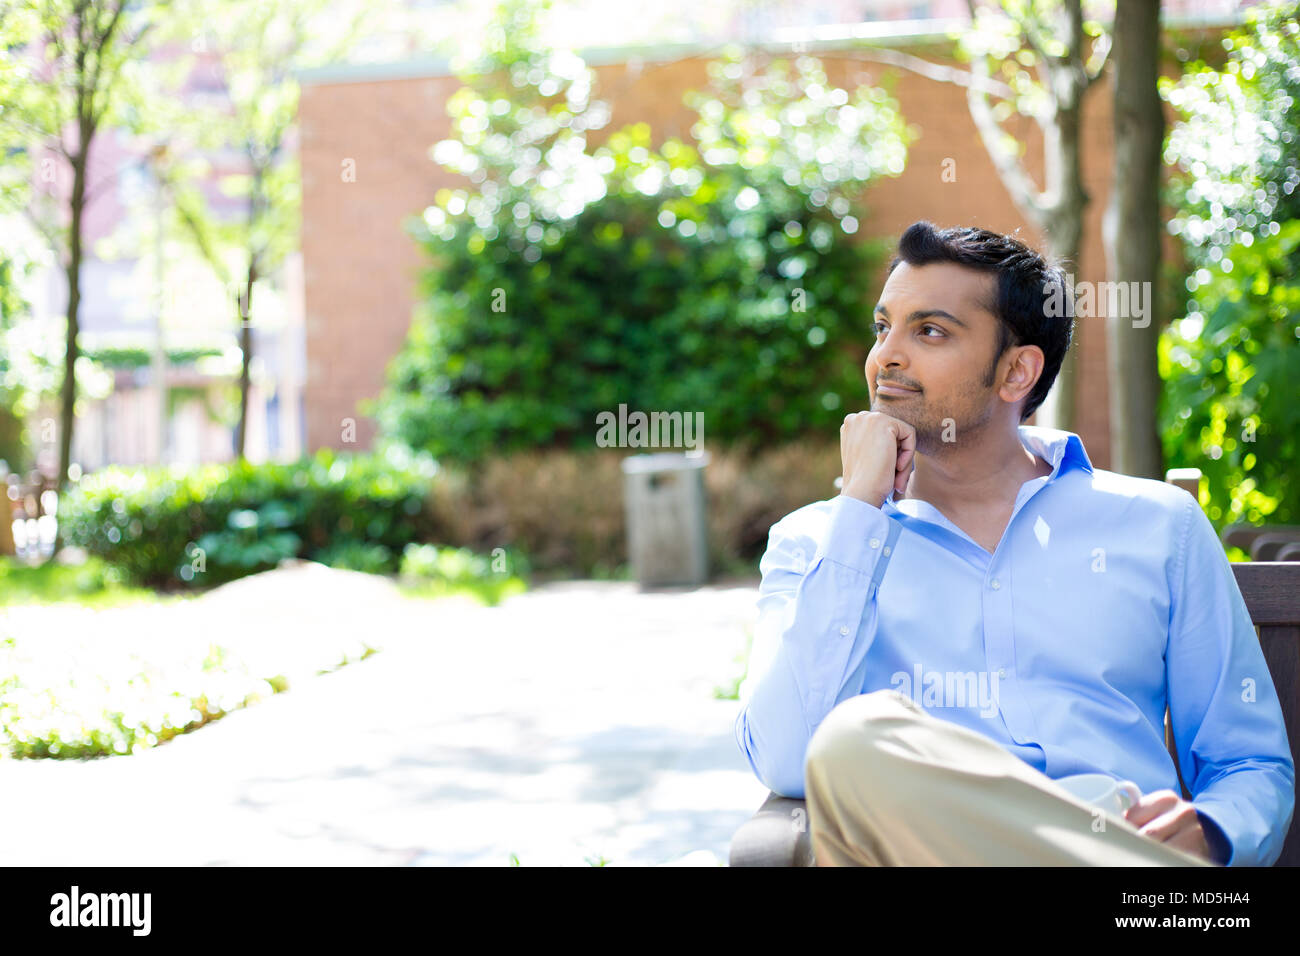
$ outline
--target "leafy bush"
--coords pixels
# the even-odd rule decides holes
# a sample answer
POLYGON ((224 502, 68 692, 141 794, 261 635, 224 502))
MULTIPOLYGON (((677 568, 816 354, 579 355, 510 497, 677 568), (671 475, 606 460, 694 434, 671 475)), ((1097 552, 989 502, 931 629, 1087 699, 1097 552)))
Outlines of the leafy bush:
POLYGON ((1160 345, 1160 372, 1166 383, 1161 421, 1166 459, 1172 465, 1199 467, 1207 476, 1206 513, 1218 526, 1237 521, 1283 523, 1300 522, 1300 483, 1294 475, 1300 444, 1300 412, 1294 400, 1300 362, 1300 165, 1295 158, 1300 136, 1300 28, 1297 3, 1262 4, 1246 11, 1247 25, 1222 40, 1229 57, 1220 68, 1194 62, 1179 83, 1161 81, 1166 97, 1183 115, 1170 134, 1167 153, 1183 170, 1170 187, 1173 203, 1179 210, 1169 229, 1182 238, 1189 270, 1185 313, 1164 332, 1160 345))
POLYGON ((1293 466, 1300 454, 1300 409, 1294 400, 1294 383, 1300 380, 1300 334, 1295 317, 1300 314, 1300 275, 1295 271, 1300 244, 1300 220, 1294 220, 1263 240, 1229 248, 1233 271, 1207 270, 1205 283, 1197 288, 1197 310, 1163 334, 1160 350, 1160 370, 1166 386, 1162 425, 1173 462, 1200 468, 1208 479, 1207 515, 1218 524, 1244 521, 1286 524, 1300 519, 1300 485, 1293 466))
POLYGON ((365 455, 351 456, 323 450, 311 458, 288 464, 250 464, 246 461, 188 469, 107 469, 87 476, 60 506, 59 518, 67 543, 77 545, 123 569, 134 582, 157 587, 211 585, 272 567, 285 558, 362 562, 366 571, 396 571, 396 556, 407 543, 435 537, 426 505, 436 468, 431 463, 365 455))
POLYGON ((845 408, 865 395, 860 369, 872 339, 870 283, 880 246, 858 239, 861 192, 878 176, 902 173, 906 136, 896 107, 880 89, 833 90, 816 60, 777 61, 762 68, 733 56, 713 65, 714 87, 691 100, 700 117, 693 145, 670 139, 657 150, 644 123, 615 132, 601 148, 588 149, 587 131, 605 124, 608 109, 590 97, 592 76, 578 56, 562 51, 539 51, 521 26, 449 102, 456 138, 437 145, 434 158, 472 181, 473 189, 443 190, 412 230, 431 261, 407 343, 389 368, 389 387, 372 410, 385 436, 448 461, 478 462, 495 453, 531 448, 594 446, 597 414, 619 408, 702 412, 711 439, 765 445, 838 424, 845 408))

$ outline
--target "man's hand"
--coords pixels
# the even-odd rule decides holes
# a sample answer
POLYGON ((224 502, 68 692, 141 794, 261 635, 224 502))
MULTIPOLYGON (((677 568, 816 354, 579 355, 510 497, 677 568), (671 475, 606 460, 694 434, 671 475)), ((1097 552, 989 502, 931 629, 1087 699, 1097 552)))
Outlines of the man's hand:
POLYGON ((1213 862, 1213 857, 1194 805, 1182 799, 1170 789, 1164 789, 1143 795, 1139 801, 1125 811, 1125 818, 1137 827, 1140 832, 1158 841, 1213 862))
POLYGON ((916 432, 910 424, 882 413, 867 411, 847 414, 840 430, 843 477, 841 493, 867 502, 879 508, 892 490, 902 495, 905 491, 913 465, 916 443, 916 432))

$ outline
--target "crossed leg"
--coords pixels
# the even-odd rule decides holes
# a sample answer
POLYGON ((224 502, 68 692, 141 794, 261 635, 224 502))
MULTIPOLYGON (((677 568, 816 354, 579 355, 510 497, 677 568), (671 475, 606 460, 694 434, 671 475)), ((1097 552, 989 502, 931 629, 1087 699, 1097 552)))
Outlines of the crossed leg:
POLYGON ((833 709, 810 740, 805 767, 806 795, 815 858, 819 865, 887 866, 1214 866, 1211 862, 1148 837, 1121 816, 1103 812, 1078 799, 983 734, 926 713, 918 704, 895 690, 883 690, 846 699, 833 709))

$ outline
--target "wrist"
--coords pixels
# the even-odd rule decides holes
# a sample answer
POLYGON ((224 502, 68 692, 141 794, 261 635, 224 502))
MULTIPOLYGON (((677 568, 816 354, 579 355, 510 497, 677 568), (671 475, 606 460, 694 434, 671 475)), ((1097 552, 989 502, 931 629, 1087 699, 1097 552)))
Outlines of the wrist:
POLYGON ((845 483, 841 489, 841 494, 850 497, 863 501, 877 508, 881 508, 888 495, 876 491, 845 483))

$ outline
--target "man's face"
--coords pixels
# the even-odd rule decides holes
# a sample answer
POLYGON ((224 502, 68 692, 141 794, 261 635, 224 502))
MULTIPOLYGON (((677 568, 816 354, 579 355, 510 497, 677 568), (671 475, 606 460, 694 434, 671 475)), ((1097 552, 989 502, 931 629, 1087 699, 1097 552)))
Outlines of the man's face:
POLYGON ((890 274, 875 311, 877 339, 864 364, 872 408, 911 424, 917 430, 918 452, 930 455, 942 447, 945 432, 950 441, 961 442, 979 431, 990 419, 997 404, 996 379, 988 376, 998 342, 999 319, 983 305, 995 299, 996 277, 948 262, 914 266, 902 261, 890 274))

